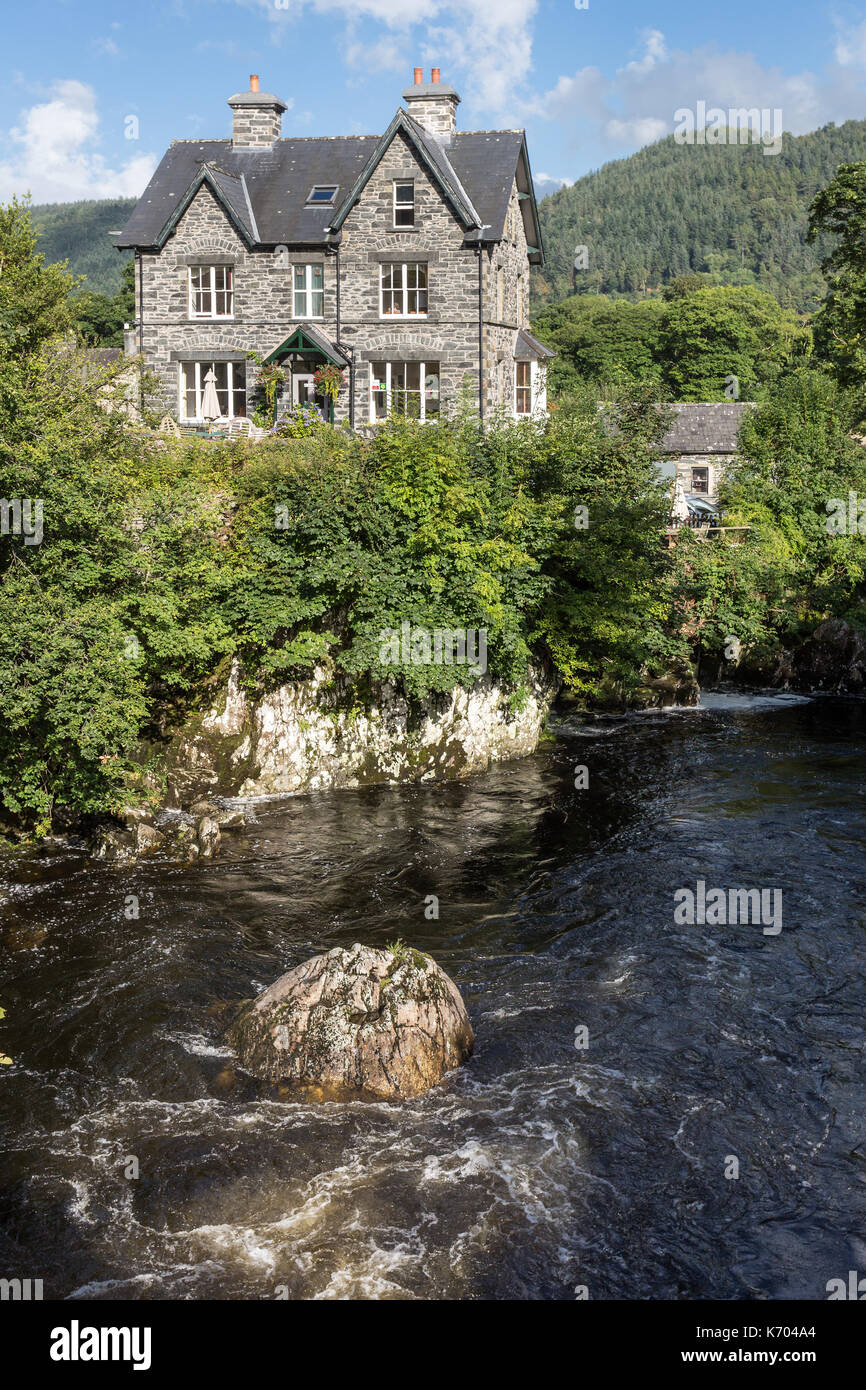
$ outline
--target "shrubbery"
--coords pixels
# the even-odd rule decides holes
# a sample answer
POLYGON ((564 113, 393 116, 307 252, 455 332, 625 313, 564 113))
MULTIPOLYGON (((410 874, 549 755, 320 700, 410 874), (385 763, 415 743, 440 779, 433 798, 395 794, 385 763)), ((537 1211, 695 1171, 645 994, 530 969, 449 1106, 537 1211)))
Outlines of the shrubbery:
MULTIPOLYGON (((591 391, 552 414, 549 424, 493 422, 483 432, 469 412, 439 424, 395 419, 365 440, 320 423, 309 436, 214 442, 161 439, 100 404, 98 387, 112 390, 118 368, 85 379, 78 354, 52 333, 68 313, 69 276, 35 258, 26 218, 14 210, 0 219, 0 473, 4 497, 42 499, 44 535, 38 545, 17 534, 0 535, 0 823, 7 831, 36 830, 114 809, 141 777, 140 743, 170 732, 191 708, 208 703, 236 659, 251 690, 305 676, 325 657, 354 702, 370 698, 375 682, 396 675, 382 660, 382 631, 401 627, 486 629, 488 670, 519 689, 531 661, 549 663, 581 699, 626 701, 641 682, 701 648, 717 651, 730 630, 755 647, 772 646, 828 612, 860 615, 865 541, 827 535, 825 500, 866 488, 865 450, 849 436, 850 400, 819 371, 802 368, 780 384, 743 430, 744 461, 725 498, 734 517, 753 528, 744 546, 661 544, 669 503, 653 469, 654 442, 666 428, 665 412, 652 405, 653 387, 627 388, 602 413, 591 391)), ((396 672, 410 696, 421 697, 474 678, 465 666, 428 664, 396 672)))

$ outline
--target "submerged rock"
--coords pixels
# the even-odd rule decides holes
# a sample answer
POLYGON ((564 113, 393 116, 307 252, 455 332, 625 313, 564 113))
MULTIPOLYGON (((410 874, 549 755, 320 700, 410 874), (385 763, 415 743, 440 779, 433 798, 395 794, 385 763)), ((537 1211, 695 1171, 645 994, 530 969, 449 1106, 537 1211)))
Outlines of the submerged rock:
POLYGON ((199 822, 196 836, 200 857, 205 858, 213 857, 218 851, 221 840, 220 828, 217 820, 208 815, 204 815, 199 822))
POLYGON ((455 985, 430 956, 400 945, 383 951, 355 943, 350 949, 335 948, 289 971, 243 1009, 226 1032, 244 1067, 262 1080, 286 1083, 306 1099, 339 1100, 394 1100, 422 1095, 438 1082, 445 1073, 461 1064, 470 1056, 475 1039, 465 1006, 455 985))

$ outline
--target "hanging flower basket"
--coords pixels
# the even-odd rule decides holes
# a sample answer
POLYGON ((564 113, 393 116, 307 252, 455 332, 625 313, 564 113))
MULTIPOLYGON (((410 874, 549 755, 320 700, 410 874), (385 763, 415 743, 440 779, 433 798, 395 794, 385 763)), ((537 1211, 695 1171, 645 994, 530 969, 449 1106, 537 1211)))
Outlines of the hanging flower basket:
POLYGON ((286 379, 286 372, 278 363, 261 363, 258 371, 256 385, 263 390, 268 407, 273 407, 278 388, 286 379))
POLYGON ((343 374, 339 368, 332 364, 328 364, 317 369, 314 375, 314 384, 317 394, 322 394, 329 397, 335 402, 344 381, 343 374))

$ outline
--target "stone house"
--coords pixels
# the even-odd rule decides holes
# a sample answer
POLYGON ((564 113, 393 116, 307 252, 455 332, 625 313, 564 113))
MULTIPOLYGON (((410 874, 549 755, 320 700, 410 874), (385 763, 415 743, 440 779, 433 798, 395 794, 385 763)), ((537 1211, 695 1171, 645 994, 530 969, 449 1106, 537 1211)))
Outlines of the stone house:
POLYGON ((365 427, 400 412, 429 419, 467 398, 486 419, 498 412, 517 419, 546 411, 545 364, 552 352, 528 332, 530 266, 543 264, 542 244, 524 131, 459 132, 455 119, 460 98, 434 68, 429 84, 416 67, 413 83, 382 137, 282 138, 281 123, 286 104, 250 78, 250 90, 231 97, 232 139, 175 141, 168 149, 115 245, 135 250, 136 271, 136 350, 162 383, 166 410, 182 422, 201 422, 205 377, 213 369, 220 409, 229 418, 253 413, 258 369, 249 352, 284 369, 277 409, 316 401, 334 421, 365 427), (327 365, 338 368, 343 380, 334 402, 317 388, 315 373, 327 365))
POLYGON ((738 432, 746 412, 755 407, 749 402, 722 402, 716 403, 682 403, 675 405, 676 418, 658 446, 659 451, 667 457, 661 468, 662 475, 679 481, 685 495, 698 497, 713 505, 718 505, 718 490, 724 471, 736 458, 738 432))

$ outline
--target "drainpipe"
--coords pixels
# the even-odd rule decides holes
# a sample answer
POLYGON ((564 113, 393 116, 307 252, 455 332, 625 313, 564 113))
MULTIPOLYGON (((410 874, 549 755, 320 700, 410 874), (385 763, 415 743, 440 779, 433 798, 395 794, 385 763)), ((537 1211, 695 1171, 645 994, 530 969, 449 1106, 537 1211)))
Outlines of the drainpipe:
POLYGON ((483 333, 483 312, 484 308, 483 291, 483 244, 479 240, 478 247, 478 329, 479 373, 479 411, 480 421, 483 426, 485 416, 484 399, 483 333))
MULTIPOLYGON (((139 350, 143 364, 144 342, 143 286, 143 255, 140 249, 136 248, 134 254, 138 264, 139 300, 139 350)), ((142 365, 139 365, 139 411, 143 414, 143 386, 142 365)))
POLYGON ((349 360, 349 389, 350 393, 349 402, 349 419, 350 429, 354 432, 355 422, 355 352, 354 347, 344 344, 341 337, 341 265, 340 244, 338 240, 334 248, 335 253, 336 293, 336 344, 349 360))
POLYGON ((338 243, 335 249, 336 261, 335 267, 336 273, 336 341, 341 341, 341 268, 340 247, 338 243))

